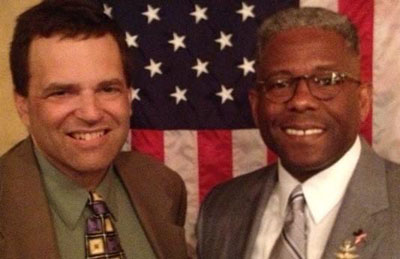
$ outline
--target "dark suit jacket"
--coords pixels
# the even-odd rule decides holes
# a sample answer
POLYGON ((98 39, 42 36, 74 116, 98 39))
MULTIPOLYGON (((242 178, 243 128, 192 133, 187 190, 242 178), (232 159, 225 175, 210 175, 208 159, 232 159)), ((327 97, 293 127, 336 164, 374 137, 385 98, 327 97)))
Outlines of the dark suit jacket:
MULTIPOLYGON (((0 259, 52 259, 60 258, 57 246, 54 227, 52 223, 51 214, 41 180, 37 162, 34 156, 31 140, 26 139, 0 158, 0 259)), ((127 191, 151 246, 158 258, 187 258, 183 227, 186 209, 186 192, 183 182, 179 176, 158 162, 144 155, 134 152, 125 152, 118 155, 114 162, 118 173, 127 191)))
MULTIPOLYGON (((357 246, 357 253, 361 259, 389 259, 400 258, 400 173, 397 165, 386 161, 377 156, 367 145, 363 142, 361 155, 353 175, 348 186, 340 209, 323 254, 324 259, 333 258, 345 240, 354 238, 353 233, 361 228, 367 235, 366 241, 357 246)), ((271 193, 277 182, 277 166, 276 164, 231 180, 218 186, 212 190, 203 202, 199 216, 197 228, 198 245, 197 249, 199 257, 203 259, 226 258, 232 259, 239 258, 250 258, 251 254, 264 211, 271 193)))

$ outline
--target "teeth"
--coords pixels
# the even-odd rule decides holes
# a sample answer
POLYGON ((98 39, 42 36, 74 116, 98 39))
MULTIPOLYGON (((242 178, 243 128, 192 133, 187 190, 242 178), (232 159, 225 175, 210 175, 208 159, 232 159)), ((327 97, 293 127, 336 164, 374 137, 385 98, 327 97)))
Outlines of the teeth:
POLYGON ((72 137, 79 140, 86 140, 84 141, 90 140, 101 137, 102 136, 105 134, 105 131, 97 131, 99 132, 83 133, 74 133, 73 132, 72 137))
POLYGON ((305 130, 291 129, 289 128, 284 131, 289 135, 293 135, 300 136, 311 135, 318 134, 322 133, 322 129, 309 129, 305 130))

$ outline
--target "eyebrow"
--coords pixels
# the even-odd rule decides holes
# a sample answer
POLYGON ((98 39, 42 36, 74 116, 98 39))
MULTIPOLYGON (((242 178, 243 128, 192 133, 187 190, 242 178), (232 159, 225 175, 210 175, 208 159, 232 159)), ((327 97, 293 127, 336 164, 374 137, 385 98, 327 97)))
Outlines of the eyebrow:
POLYGON ((336 70, 337 70, 337 65, 333 64, 329 64, 327 65, 321 65, 314 68, 314 71, 324 71, 331 70, 329 71, 336 70))
MULTIPOLYGON (((46 95, 46 94, 59 90, 63 90, 70 89, 76 87, 80 86, 79 85, 78 83, 63 83, 53 82, 46 86, 42 93, 42 94, 46 95)), ((98 87, 103 87, 111 85, 121 85, 121 86, 125 85, 124 81, 120 79, 116 78, 108 80, 106 80, 102 81, 95 86, 98 87)))
POLYGON ((62 90, 70 89, 75 87, 79 85, 78 84, 70 83, 50 83, 49 85, 45 87, 42 93, 42 95, 46 95, 55 91, 62 90))
POLYGON ((124 81, 117 78, 113 79, 107 80, 101 82, 96 86, 101 87, 112 85, 118 85, 122 86, 126 85, 124 81))
MULTIPOLYGON (((317 71, 331 71, 340 72, 335 64, 327 64, 325 65, 320 65, 315 67, 310 74, 312 74, 317 71)), ((271 73, 267 74, 266 78, 277 75, 284 74, 293 74, 290 70, 286 69, 281 69, 283 70, 278 70, 274 71, 271 73)))

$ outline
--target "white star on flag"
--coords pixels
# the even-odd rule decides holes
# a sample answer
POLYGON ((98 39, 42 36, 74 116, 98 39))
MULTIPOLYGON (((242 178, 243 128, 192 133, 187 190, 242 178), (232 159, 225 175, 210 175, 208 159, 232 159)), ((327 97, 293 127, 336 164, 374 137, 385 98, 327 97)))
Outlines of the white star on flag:
POLYGON ((243 63, 237 67, 243 70, 243 74, 245 77, 248 73, 252 72, 250 73, 255 73, 254 64, 255 64, 255 60, 252 60, 250 61, 246 59, 248 58, 244 57, 243 59, 243 63))
POLYGON ((112 7, 108 6, 107 4, 103 4, 103 10, 104 8, 103 13, 105 14, 110 18, 112 18, 112 7))
POLYGON ((147 11, 142 13, 143 15, 147 17, 148 21, 148 25, 149 24, 154 20, 156 20, 160 21, 160 17, 158 15, 159 10, 160 12, 160 8, 154 8, 150 5, 147 5, 147 11))
POLYGON ((129 47, 134 47, 138 48, 138 45, 137 41, 138 35, 132 35, 128 32, 126 32, 125 35, 125 39, 126 43, 128 46, 129 47))
POLYGON ((220 44, 220 50, 223 50, 226 46, 231 47, 233 46, 231 42, 231 38, 233 34, 226 34, 222 31, 220 31, 220 38, 219 38, 214 41, 217 42, 220 44))
POLYGON ((173 35, 173 39, 172 39, 169 41, 168 42, 174 46, 174 52, 175 52, 180 48, 186 48, 186 46, 184 42, 184 39, 187 37, 183 35, 181 36, 180 36, 176 33, 174 31, 173 35))
POLYGON ((139 101, 141 100, 139 94, 140 89, 138 88, 134 89, 133 87, 131 90, 131 98, 133 102, 133 100, 137 100, 139 101))
POLYGON ((176 104, 179 104, 180 101, 187 101, 185 94, 186 94, 187 90, 188 89, 182 89, 182 90, 178 87, 180 86, 175 86, 175 92, 169 95, 174 98, 175 98, 176 104))
POLYGON ((247 18, 251 17, 254 18, 255 16, 253 12, 254 6, 255 5, 251 5, 249 6, 244 2, 242 2, 242 9, 241 9, 235 12, 238 13, 242 15, 242 22, 243 22, 247 20, 247 18))
POLYGON ((156 63, 153 59, 150 59, 150 64, 144 68, 150 71, 150 77, 152 77, 156 74, 160 74, 161 76, 162 72, 160 68, 161 64, 162 66, 162 62, 160 62, 156 63))
POLYGON ((202 62, 199 58, 195 59, 197 60, 197 64, 196 65, 192 67, 192 69, 197 71, 197 77, 198 77, 203 73, 208 73, 207 65, 210 63, 206 61, 204 62, 202 62))
POLYGON ((229 88, 229 89, 227 88, 223 85, 221 85, 221 91, 217 93, 216 94, 216 95, 221 97, 221 104, 224 104, 226 100, 231 100, 233 101, 234 99, 232 95, 233 89, 234 88, 229 88))
POLYGON ((195 22, 196 24, 200 22, 202 19, 207 20, 208 20, 208 18, 206 14, 207 9, 206 7, 202 8, 198 5, 196 3, 195 7, 195 11, 191 12, 190 15, 195 17, 195 22))

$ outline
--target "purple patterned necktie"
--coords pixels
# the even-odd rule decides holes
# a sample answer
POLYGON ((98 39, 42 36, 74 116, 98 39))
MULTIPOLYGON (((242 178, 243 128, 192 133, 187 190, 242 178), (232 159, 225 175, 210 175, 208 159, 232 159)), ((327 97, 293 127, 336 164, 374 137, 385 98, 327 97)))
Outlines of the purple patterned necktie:
POLYGON ((121 259, 126 258, 123 250, 121 247, 117 232, 112 222, 111 215, 104 201, 100 195, 94 192, 90 192, 89 195, 88 205, 93 213, 88 219, 85 237, 86 247, 86 258, 91 259, 101 259, 105 258, 116 259, 121 259))

